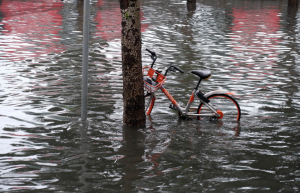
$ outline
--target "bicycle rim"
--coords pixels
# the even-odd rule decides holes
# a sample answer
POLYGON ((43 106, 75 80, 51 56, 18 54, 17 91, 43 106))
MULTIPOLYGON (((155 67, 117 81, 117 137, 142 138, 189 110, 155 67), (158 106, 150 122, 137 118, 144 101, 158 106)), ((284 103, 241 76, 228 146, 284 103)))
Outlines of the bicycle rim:
MULTIPOLYGON (((231 121, 239 121, 241 116, 241 111, 239 106, 235 99, 234 100, 231 96, 224 94, 216 94, 208 97, 208 98, 210 102, 209 104, 213 106, 217 111, 220 116, 221 117, 218 117, 214 116, 208 118, 212 119, 219 119, 231 121)), ((204 103, 201 103, 198 108, 198 114, 208 114, 213 112, 205 106, 204 103)), ((202 117, 198 117, 198 119, 203 119, 202 117)))
POLYGON ((155 100, 155 98, 154 94, 148 93, 145 95, 145 111, 146 115, 150 115, 151 112, 153 108, 155 100))

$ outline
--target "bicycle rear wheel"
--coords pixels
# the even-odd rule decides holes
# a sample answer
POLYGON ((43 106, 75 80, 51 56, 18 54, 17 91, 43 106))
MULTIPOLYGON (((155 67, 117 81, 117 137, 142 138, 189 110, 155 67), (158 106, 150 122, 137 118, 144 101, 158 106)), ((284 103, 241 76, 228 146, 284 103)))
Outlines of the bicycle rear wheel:
POLYGON ((155 101, 155 94, 153 93, 146 93, 145 96, 145 113, 146 115, 150 115, 151 112, 153 108, 155 101))
MULTIPOLYGON (((221 117, 212 116, 208 118, 212 119, 219 119, 231 121, 239 121, 241 116, 241 111, 239 105, 235 99, 230 96, 226 94, 215 94, 207 97, 210 102, 208 103, 211 105, 217 110, 217 112, 220 116, 221 117)), ((208 114, 213 112, 203 103, 200 103, 199 108, 198 106, 197 114, 208 114)), ((201 119, 201 116, 196 118, 201 119)))

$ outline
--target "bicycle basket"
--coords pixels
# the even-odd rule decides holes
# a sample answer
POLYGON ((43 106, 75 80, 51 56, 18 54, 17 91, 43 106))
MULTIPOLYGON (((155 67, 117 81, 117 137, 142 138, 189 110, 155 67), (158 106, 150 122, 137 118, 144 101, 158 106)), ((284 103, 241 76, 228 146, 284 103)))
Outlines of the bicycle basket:
POLYGON ((150 92, 154 92, 158 90, 164 83, 166 79, 166 77, 157 72, 153 69, 147 66, 146 65, 143 69, 144 85, 145 89, 146 89, 150 92))

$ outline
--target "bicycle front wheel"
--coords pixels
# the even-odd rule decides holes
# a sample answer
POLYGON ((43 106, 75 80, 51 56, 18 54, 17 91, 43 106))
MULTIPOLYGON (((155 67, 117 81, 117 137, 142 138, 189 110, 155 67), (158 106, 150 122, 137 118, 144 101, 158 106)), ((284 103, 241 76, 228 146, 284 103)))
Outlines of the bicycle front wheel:
MULTIPOLYGON (((200 103, 199 108, 198 106, 197 114, 210 114, 211 112, 212 116, 208 118, 213 119, 219 119, 231 121, 239 121, 241 116, 241 111, 239 105, 235 99, 230 96, 226 94, 215 94, 207 97, 210 102, 208 103, 211 105, 215 108, 217 112, 220 116, 218 117, 214 114, 212 112, 204 103, 200 103)), ((196 118, 201 119, 201 116, 196 118)))
POLYGON ((146 115, 150 115, 151 112, 153 108, 155 101, 155 94, 153 93, 146 93, 145 96, 145 111, 146 115))

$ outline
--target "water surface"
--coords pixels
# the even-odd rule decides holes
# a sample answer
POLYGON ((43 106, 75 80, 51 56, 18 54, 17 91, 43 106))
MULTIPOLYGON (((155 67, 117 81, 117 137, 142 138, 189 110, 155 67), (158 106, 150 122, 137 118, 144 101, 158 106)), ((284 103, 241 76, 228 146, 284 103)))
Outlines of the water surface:
POLYGON ((169 74, 165 86, 180 104, 186 104, 198 78, 188 72, 195 69, 211 69, 214 75, 202 85, 202 91, 221 89, 233 91, 242 109, 241 123, 188 120, 181 120, 169 107, 169 101, 158 90, 156 105, 144 128, 138 130, 124 127, 122 123, 122 76, 120 43, 121 19, 118 0, 91 0, 91 10, 88 119, 87 123, 80 123, 81 87, 82 28, 83 3, 75 0, 55 0, 47 1, 25 0, 1 0, 0 5, 0 114, 1 160, 0 191, 33 192, 216 192, 299 192, 300 182, 299 154, 300 128, 299 119, 300 105, 299 62, 299 14, 296 9, 287 7, 287 1, 271 1, 199 0, 194 8, 188 11, 186 1, 175 0, 159 1, 142 1, 142 16, 143 66, 152 62, 146 55, 145 48, 153 49, 158 55, 157 67, 163 69, 173 64, 184 70, 184 74, 169 74))

